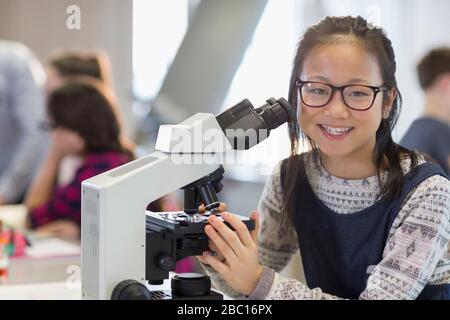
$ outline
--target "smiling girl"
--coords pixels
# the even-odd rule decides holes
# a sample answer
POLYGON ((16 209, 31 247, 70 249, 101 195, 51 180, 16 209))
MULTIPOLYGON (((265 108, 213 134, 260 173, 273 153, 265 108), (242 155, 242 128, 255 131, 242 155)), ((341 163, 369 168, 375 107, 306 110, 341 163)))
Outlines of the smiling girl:
POLYGON ((399 115, 402 101, 395 77, 396 63, 392 46, 382 29, 370 27, 362 17, 327 17, 306 32, 298 47, 290 82, 289 101, 296 111, 298 121, 290 124, 291 156, 278 165, 267 183, 259 204, 258 211, 251 214, 258 228, 251 233, 230 213, 224 212, 223 217, 235 228, 234 232, 213 215, 204 229, 210 239, 210 247, 216 254, 207 251, 200 259, 217 287, 229 295, 240 298, 267 299, 450 299, 450 257, 447 250, 450 236, 450 183, 443 170, 420 154, 403 148, 393 141, 391 134, 399 115), (299 249, 307 283, 282 277, 279 273, 299 249), (311 146, 311 152, 298 155, 300 128, 305 139, 311 146))

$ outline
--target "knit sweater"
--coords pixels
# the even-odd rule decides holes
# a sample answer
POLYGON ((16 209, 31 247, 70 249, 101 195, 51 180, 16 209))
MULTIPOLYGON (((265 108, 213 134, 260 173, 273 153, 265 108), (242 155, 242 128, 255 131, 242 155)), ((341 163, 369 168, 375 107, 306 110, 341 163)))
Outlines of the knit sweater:
MULTIPOLYGON (((360 299, 416 299, 426 284, 439 284, 450 283, 450 252, 448 248, 450 236, 450 181, 443 176, 435 175, 426 179, 407 195, 390 230, 381 260, 373 269, 368 279, 366 288, 360 295, 360 299)), ((258 242, 260 262, 263 266, 263 273, 254 291, 248 298, 252 299, 342 299, 324 292, 319 288, 309 288, 306 283, 284 277, 279 274, 299 249, 296 231, 293 225, 281 225, 282 194, 280 178, 280 165, 278 163, 266 184, 257 208, 261 216, 261 226, 258 242)), ((308 180, 314 193, 327 207, 339 214, 343 215, 360 211, 380 200, 380 185, 376 176, 363 179, 348 180, 332 176, 321 164, 313 160, 312 153, 305 156, 305 167, 308 180)), ((203 266, 216 288, 234 298, 247 298, 237 293, 225 283, 218 273, 208 266, 203 266)), ((405 158, 402 163, 404 174, 410 170, 410 160, 405 158)), ((424 158, 420 158, 419 164, 424 162, 424 158)))

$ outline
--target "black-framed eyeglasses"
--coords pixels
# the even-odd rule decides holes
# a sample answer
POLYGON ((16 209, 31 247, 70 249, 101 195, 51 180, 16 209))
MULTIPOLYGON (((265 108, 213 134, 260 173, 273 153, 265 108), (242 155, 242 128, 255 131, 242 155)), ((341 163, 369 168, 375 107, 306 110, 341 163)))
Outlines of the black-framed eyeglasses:
POLYGON ((305 81, 298 79, 296 83, 303 104, 309 107, 318 108, 326 106, 332 99, 335 91, 340 91, 346 106, 353 110, 362 111, 369 110, 372 106, 378 93, 387 90, 386 86, 375 87, 377 86, 357 85, 348 85, 337 87, 323 82, 305 81))

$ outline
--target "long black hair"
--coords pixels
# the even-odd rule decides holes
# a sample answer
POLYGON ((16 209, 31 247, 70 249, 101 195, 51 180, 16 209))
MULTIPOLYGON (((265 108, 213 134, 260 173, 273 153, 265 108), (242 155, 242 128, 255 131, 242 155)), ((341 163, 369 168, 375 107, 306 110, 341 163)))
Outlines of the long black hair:
MULTIPOLYGON (((387 99, 389 91, 395 90, 397 94, 387 119, 382 119, 376 134, 376 143, 373 156, 373 160, 377 168, 378 177, 381 187, 381 199, 394 199, 398 194, 404 182, 404 175, 401 165, 402 158, 410 156, 412 167, 416 166, 418 161, 416 153, 406 149, 395 143, 392 138, 392 131, 398 119, 402 104, 402 98, 398 89, 395 75, 396 69, 395 55, 392 46, 383 29, 370 26, 366 20, 361 17, 327 17, 307 30, 298 46, 291 75, 288 100, 297 114, 297 90, 296 81, 301 73, 305 59, 312 49, 317 46, 326 45, 348 40, 355 41, 363 46, 378 60, 384 85, 390 90, 384 92, 383 100, 387 99), (381 174, 386 171, 388 176, 383 180, 381 174)), ((312 140, 301 133, 297 121, 292 121, 289 125, 289 132, 291 143, 291 155, 283 165, 286 173, 282 181, 283 189, 283 207, 284 217, 291 221, 293 216, 295 197, 297 196, 296 183, 299 176, 305 174, 301 156, 297 155, 301 135, 308 141, 317 160, 318 149, 312 140)))

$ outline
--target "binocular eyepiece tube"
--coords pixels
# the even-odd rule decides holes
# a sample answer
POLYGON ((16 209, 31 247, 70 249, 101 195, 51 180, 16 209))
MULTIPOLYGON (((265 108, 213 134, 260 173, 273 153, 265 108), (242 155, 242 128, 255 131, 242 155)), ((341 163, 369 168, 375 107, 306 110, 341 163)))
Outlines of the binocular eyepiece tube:
POLYGON ((234 150, 246 150, 257 144, 269 136, 270 131, 287 122, 295 121, 295 115, 292 108, 286 99, 282 98, 276 100, 270 97, 263 106, 255 109, 249 100, 245 99, 216 117, 218 122, 234 150))

